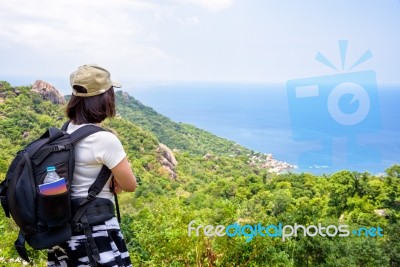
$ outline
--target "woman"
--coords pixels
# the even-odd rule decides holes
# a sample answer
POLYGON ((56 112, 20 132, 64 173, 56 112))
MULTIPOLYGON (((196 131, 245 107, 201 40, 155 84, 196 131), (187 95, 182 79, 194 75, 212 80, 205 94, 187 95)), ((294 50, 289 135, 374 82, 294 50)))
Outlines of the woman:
MULTIPOLYGON (((88 190, 104 164, 111 170, 114 179, 113 193, 110 179, 97 197, 113 200, 113 194, 123 191, 133 192, 137 186, 136 179, 132 171, 121 143, 115 135, 107 131, 102 131, 93 134, 76 143, 75 148, 75 169, 71 187, 71 195, 72 199, 82 198, 88 196, 88 190)), ((85 125, 90 124, 98 125, 107 118, 115 117, 115 102, 114 87, 122 87, 118 83, 111 81, 110 74, 107 70, 97 65, 83 65, 70 75, 72 90, 72 96, 67 106, 66 113, 70 120, 67 130, 69 134, 85 125)), ((116 266, 123 267, 132 265, 129 256, 117 219, 113 218, 91 228, 100 256, 100 260, 96 261, 97 266, 116 266)), ((73 233, 72 238, 63 245, 55 247, 48 252, 48 266, 54 267, 63 266, 94 266, 94 258, 90 255, 85 235, 81 232, 73 233)))

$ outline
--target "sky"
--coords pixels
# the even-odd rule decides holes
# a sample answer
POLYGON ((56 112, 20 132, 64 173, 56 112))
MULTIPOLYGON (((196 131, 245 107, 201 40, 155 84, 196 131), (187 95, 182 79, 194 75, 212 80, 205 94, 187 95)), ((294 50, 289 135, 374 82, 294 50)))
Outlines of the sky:
POLYGON ((375 70, 379 84, 400 84, 400 0, 394 0, 247 0, 91 0, 43 0, 39 1, 17 0, 0 0, 0 79, 9 81, 14 85, 28 85, 39 79, 52 83, 63 93, 69 94, 69 74, 82 64, 96 63, 112 71, 112 78, 121 82, 124 89, 130 91, 147 83, 176 82, 284 83, 291 79, 333 74, 345 71, 367 51, 373 56, 352 71, 375 70), (348 40, 343 69, 338 44, 339 40, 348 40), (337 70, 328 67, 314 59, 318 52, 336 66, 337 70))

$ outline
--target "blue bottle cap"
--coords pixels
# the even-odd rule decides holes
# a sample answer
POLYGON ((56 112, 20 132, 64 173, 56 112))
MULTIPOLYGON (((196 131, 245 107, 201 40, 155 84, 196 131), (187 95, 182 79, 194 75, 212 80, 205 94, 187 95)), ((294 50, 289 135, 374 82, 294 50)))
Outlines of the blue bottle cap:
POLYGON ((47 171, 55 171, 56 167, 55 169, 55 166, 48 166, 47 169, 47 171))

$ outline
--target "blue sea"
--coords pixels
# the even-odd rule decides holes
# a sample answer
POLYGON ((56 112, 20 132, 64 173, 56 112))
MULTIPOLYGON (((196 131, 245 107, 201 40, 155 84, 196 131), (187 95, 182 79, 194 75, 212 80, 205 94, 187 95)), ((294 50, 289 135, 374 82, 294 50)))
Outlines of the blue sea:
MULTIPOLYGON (((331 173, 344 169, 362 172, 367 171, 373 174, 381 174, 389 167, 400 162, 400 124, 397 117, 400 113, 400 86, 379 86, 366 84, 345 89, 328 85, 317 88, 309 88, 305 85, 301 85, 308 90, 305 94, 298 90, 294 95, 293 84, 288 84, 200 83, 162 83, 158 84, 140 84, 133 90, 127 91, 135 98, 175 121, 191 124, 224 138, 234 141, 246 147, 259 152, 273 154, 275 159, 296 165, 294 172, 308 172, 316 174, 331 173)), ((300 83, 295 81, 296 87, 300 83)))

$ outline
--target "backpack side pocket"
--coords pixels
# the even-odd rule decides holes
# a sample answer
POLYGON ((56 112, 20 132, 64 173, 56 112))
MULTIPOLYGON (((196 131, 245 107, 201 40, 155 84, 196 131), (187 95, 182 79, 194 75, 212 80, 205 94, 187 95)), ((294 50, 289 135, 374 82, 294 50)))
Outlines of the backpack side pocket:
POLYGON ((66 224, 69 224, 71 217, 71 211, 70 194, 69 190, 61 194, 53 195, 44 195, 37 191, 38 207, 38 213, 39 217, 43 219, 46 224, 48 228, 55 228, 60 227, 66 224))

